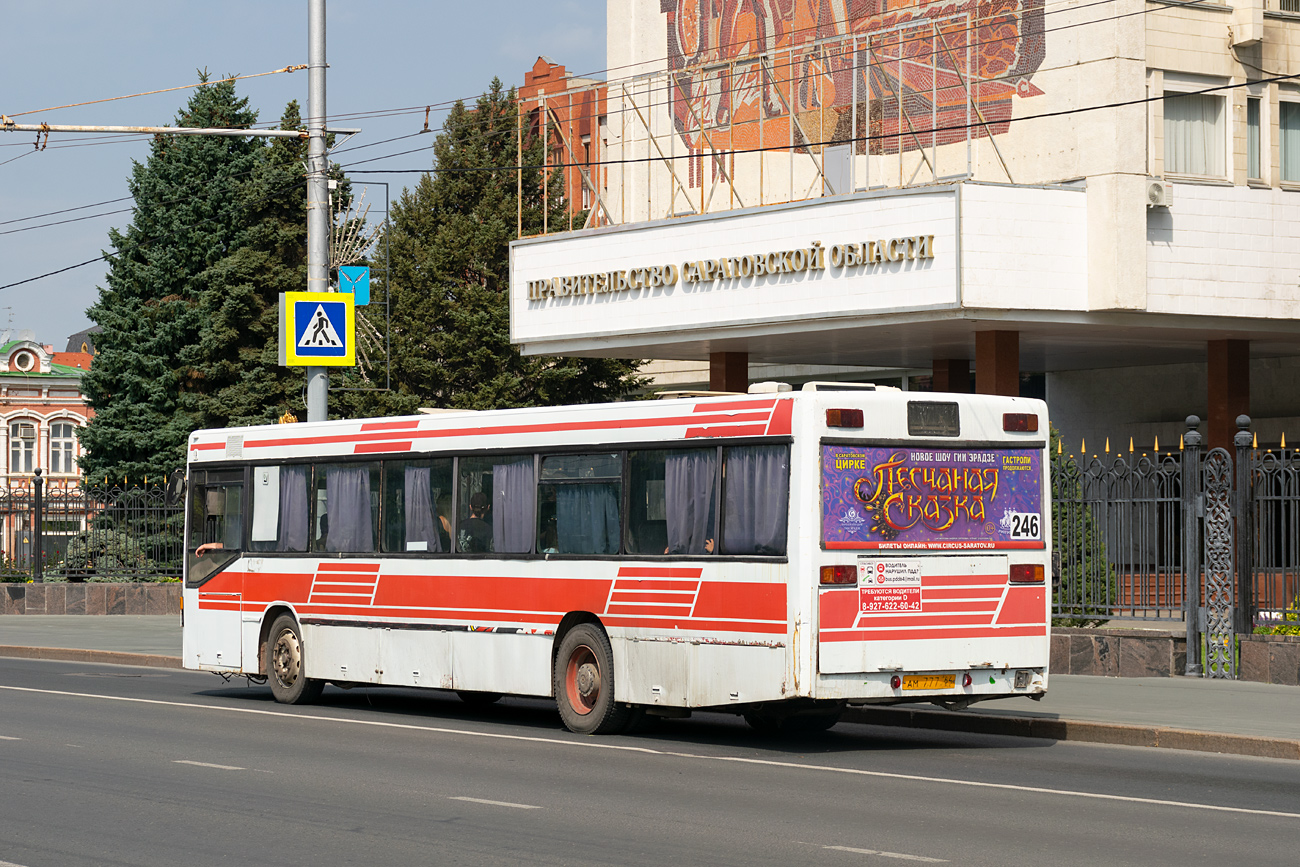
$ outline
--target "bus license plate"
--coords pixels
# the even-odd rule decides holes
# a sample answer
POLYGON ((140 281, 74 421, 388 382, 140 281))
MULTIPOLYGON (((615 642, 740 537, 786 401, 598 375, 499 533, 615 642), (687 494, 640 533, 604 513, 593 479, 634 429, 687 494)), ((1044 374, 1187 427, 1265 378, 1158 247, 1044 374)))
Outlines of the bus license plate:
POLYGON ((902 690, 911 690, 952 689, 955 685, 955 674, 944 674, 940 675, 911 675, 902 677, 902 690))

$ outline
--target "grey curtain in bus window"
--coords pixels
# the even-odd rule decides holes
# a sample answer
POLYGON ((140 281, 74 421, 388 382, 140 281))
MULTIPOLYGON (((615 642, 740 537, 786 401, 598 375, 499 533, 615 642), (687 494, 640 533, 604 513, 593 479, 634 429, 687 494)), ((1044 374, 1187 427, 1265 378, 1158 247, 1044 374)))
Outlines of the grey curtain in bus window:
POLYGON ((374 548, 370 493, 370 467, 351 468, 329 468, 326 472, 326 488, 328 523, 328 533, 325 546, 327 552, 372 552, 374 548))
POLYGON ((706 541, 712 538, 714 517, 714 491, 716 471, 716 451, 691 451, 668 452, 665 464, 665 492, 666 524, 669 554, 706 554, 706 541))
POLYGON ((404 486, 405 528, 405 551, 416 551, 442 552, 440 535, 437 531, 438 519, 436 505, 433 500, 431 490, 431 468, 407 465, 405 469, 404 486))
POLYGON ((308 468, 304 466, 282 466, 280 470, 279 486, 280 532, 276 550, 284 552, 303 552, 307 550, 309 531, 309 511, 308 468))
POLYGON ((536 495, 534 487, 534 467, 532 457, 510 463, 493 465, 492 515, 493 551, 501 553, 526 553, 531 551, 535 523, 536 495))
POLYGON ((725 513, 723 543, 725 553, 773 555, 786 553, 789 465, 789 446, 753 446, 727 449, 724 481, 725 513))
POLYGON ((559 552, 578 554, 617 554, 620 527, 618 495, 614 486, 601 484, 556 485, 556 525, 559 552))

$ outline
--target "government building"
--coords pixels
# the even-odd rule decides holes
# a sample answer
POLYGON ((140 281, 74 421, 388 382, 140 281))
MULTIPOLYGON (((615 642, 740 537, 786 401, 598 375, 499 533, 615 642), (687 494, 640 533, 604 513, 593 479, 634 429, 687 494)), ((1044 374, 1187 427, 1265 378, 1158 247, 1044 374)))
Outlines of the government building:
POLYGON ((1075 4, 1025 0, 881 3, 853 0, 610 0, 607 21, 607 81, 575 79, 552 61, 540 58, 520 92, 535 131, 547 128, 549 171, 564 173, 569 218, 511 246, 511 337, 524 353, 658 359, 650 369, 671 386, 707 369, 710 390, 743 392, 753 380, 829 378, 876 382, 920 390, 1044 395, 1068 447, 1100 451, 1104 443, 1176 446, 1187 414, 1203 416, 1210 446, 1229 445, 1238 413, 1251 414, 1262 447, 1300 433, 1300 207, 1300 0, 1257 0, 1234 5, 1136 0, 1075 4))

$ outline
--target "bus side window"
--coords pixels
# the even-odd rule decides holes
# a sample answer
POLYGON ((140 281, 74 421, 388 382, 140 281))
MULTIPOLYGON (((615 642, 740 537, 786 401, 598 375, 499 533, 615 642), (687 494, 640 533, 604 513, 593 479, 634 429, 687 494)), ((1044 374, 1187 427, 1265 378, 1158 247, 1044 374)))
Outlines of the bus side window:
POLYGON ((705 555, 715 553, 716 489, 717 449, 673 449, 635 452, 629 453, 630 491, 626 548, 629 553, 705 555))
POLYGON ((315 524, 313 528, 313 550, 334 553, 372 553, 377 551, 376 541, 378 534, 380 472, 378 462, 352 463, 315 465, 315 524))
POLYGON ((539 551, 543 553, 613 555, 619 552, 622 459, 618 452, 592 455, 555 455, 542 458, 538 490, 539 502, 539 551))
POLYGON ((384 461, 383 550, 387 552, 420 552, 445 553, 450 551, 450 513, 452 477, 452 460, 448 459, 384 461))
POLYGON ((733 447, 724 449, 724 525, 722 541, 723 553, 741 555, 784 555, 786 551, 790 449, 788 445, 733 447))
POLYGON ((537 501, 533 454, 462 458, 459 463, 459 520, 456 530, 456 551, 460 553, 529 553, 533 551, 537 501))
POLYGON ((308 547, 309 513, 309 467, 305 465, 255 466, 252 471, 252 514, 249 549, 258 552, 305 552, 308 547))

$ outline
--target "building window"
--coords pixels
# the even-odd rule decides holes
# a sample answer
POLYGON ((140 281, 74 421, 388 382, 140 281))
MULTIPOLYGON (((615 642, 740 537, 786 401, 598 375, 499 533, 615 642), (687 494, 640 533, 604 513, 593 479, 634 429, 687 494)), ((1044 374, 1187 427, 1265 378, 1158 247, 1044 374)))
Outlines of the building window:
POLYGON ((1224 97, 1211 94, 1186 94, 1165 90, 1164 113, 1164 160, 1166 173, 1212 177, 1226 176, 1225 160, 1224 97))
POLYGON ((29 473, 33 472, 33 466, 36 438, 36 425, 31 422, 13 422, 10 427, 10 442, 11 450, 10 473, 29 473))
POLYGON ((74 464, 75 448, 75 426, 69 422, 56 422, 51 425, 51 441, 50 472, 70 474, 75 472, 74 464))
POLYGON ((1261 178, 1261 100, 1257 97, 1248 97, 1246 103, 1247 129, 1247 178, 1257 180, 1261 178))
POLYGON ((24 372, 28 372, 32 371, 36 363, 35 357, 31 352, 25 351, 21 351, 14 354, 13 359, 13 365, 19 371, 24 372))
POLYGON ((1281 180, 1285 182, 1300 182, 1300 103, 1282 101, 1279 105, 1279 136, 1281 164, 1281 180))

